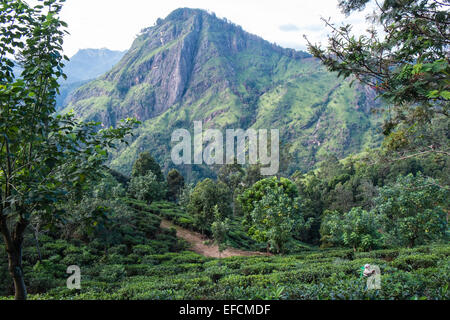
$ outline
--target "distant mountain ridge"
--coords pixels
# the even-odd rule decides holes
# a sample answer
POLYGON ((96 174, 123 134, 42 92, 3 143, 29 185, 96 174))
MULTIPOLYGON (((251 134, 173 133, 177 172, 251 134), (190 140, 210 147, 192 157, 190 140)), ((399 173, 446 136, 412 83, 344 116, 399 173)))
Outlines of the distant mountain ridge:
POLYGON ((127 51, 116 51, 105 48, 99 49, 80 49, 67 63, 64 70, 68 76, 70 82, 76 82, 94 79, 102 75, 113 67, 124 55, 127 51))
POLYGON ((100 49, 81 49, 65 64, 64 71, 67 76, 67 80, 61 80, 60 94, 57 98, 57 108, 63 107, 67 99, 73 91, 82 85, 100 76, 111 69, 124 55, 126 51, 115 51, 104 48, 100 49))
MULTIPOLYGON (((67 109, 73 109, 83 119, 100 121, 105 125, 115 125, 120 118, 135 117, 143 122, 129 147, 123 147, 115 156, 110 165, 127 174, 140 151, 148 150, 156 157, 166 170, 174 165, 170 161, 170 138, 174 128, 192 129, 193 120, 202 120, 205 128, 279 128, 286 163, 285 172, 310 168, 326 154, 332 152, 342 157, 350 153, 361 151, 364 147, 377 145, 381 140, 376 131, 376 119, 371 114, 371 108, 375 105, 373 92, 359 85, 350 88, 349 83, 337 78, 307 53, 279 47, 245 31, 240 27, 203 10, 183 8, 174 11, 166 19, 158 19, 156 26, 145 29, 137 38, 130 49, 109 72, 76 90, 70 98, 67 109)), ((193 168, 197 173, 188 173, 193 177, 214 174, 210 167, 193 168)))

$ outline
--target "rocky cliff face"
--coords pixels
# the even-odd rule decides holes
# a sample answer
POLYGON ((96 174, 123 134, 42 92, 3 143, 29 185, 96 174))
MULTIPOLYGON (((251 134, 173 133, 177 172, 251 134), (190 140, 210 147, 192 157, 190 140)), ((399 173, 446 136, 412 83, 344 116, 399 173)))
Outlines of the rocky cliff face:
POLYGON ((82 118, 100 121, 106 125, 115 125, 119 118, 135 117, 143 122, 131 146, 120 151, 112 165, 126 173, 138 152, 149 149, 167 168, 171 166, 169 145, 171 132, 180 127, 191 129, 193 120, 202 120, 206 127, 227 128, 280 128, 282 143, 294 159, 289 170, 311 167, 325 153, 331 151, 342 155, 360 150, 365 145, 376 144, 373 122, 369 112, 373 103, 373 97, 360 87, 350 88, 348 83, 340 80, 328 72, 306 53, 282 48, 246 32, 240 27, 201 10, 185 9, 176 10, 163 20, 159 19, 156 25, 142 31, 126 54, 114 68, 103 76, 77 90, 73 95, 68 107, 75 110, 82 118))
MULTIPOLYGON (((218 93, 229 88, 236 92, 239 84, 236 79, 246 66, 237 61, 238 55, 248 53, 262 59, 266 56, 270 58, 288 56, 306 57, 306 54, 280 48, 245 32, 241 28, 219 19, 201 10, 181 9, 175 11, 156 26, 144 30, 121 61, 109 72, 98 81, 82 88, 73 97, 71 108, 86 99, 92 99, 91 103, 85 107, 84 117, 93 117, 107 125, 114 124, 118 118, 132 115, 143 121, 161 114, 176 103, 191 102, 201 98, 205 92, 218 93), (114 114, 96 112, 98 101, 92 97, 104 97, 107 95, 114 110, 114 114), (109 88, 108 83, 114 86, 109 88)), ((272 72, 273 65, 262 66, 260 71, 272 72)))

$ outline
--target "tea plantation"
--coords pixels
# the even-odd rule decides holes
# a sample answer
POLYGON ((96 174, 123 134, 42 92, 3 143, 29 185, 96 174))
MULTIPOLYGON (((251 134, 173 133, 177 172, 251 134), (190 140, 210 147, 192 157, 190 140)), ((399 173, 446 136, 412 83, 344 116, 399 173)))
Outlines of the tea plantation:
MULTIPOLYGON (((28 244, 24 253, 25 275, 29 292, 29 299, 449 299, 448 284, 450 280, 450 244, 437 244, 412 248, 376 250, 368 252, 355 252, 351 249, 331 249, 305 248, 297 253, 289 255, 242 257, 234 257, 218 259, 204 257, 188 250, 188 244, 174 236, 175 230, 158 229, 161 216, 168 218, 172 214, 172 221, 190 227, 189 219, 172 204, 159 202, 147 207, 146 211, 135 210, 135 214, 119 227, 122 237, 120 243, 105 250, 100 239, 96 239, 87 244, 74 240, 56 240, 47 235, 40 238, 40 262, 38 250, 31 236, 26 239, 28 244), (361 274, 361 267, 368 263, 378 265, 381 271, 381 290, 366 290, 366 279, 361 274), (73 264, 80 265, 82 274, 81 290, 66 289, 66 267, 73 264)), ((0 289, 4 299, 12 299, 12 290, 5 260, 3 256, 1 262, 0 289)), ((129 205, 142 209, 145 204, 134 201, 129 205)), ((249 242, 247 248, 254 246, 249 242)))

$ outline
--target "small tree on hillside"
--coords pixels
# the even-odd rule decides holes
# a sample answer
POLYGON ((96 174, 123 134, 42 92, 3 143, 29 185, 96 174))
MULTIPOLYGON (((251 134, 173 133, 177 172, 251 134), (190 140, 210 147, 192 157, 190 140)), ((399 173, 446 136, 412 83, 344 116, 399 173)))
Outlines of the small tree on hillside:
POLYGON ((149 203, 160 200, 164 199, 166 195, 166 182, 160 182, 152 171, 148 171, 146 175, 132 177, 129 183, 128 188, 128 194, 132 197, 139 200, 149 203))
POLYGON ((177 201, 178 198, 182 189, 183 189, 185 183, 184 181, 184 177, 180 174, 178 170, 174 169, 173 169, 169 171, 169 172, 166 179, 167 181, 168 193, 167 195, 169 200, 173 201, 177 201))
POLYGON ((230 219, 226 218, 224 220, 219 211, 217 204, 214 208, 214 215, 215 219, 211 226, 211 230, 213 235, 214 241, 218 246, 219 252, 219 254, 226 249, 226 240, 228 235, 229 227, 229 220, 230 219))
POLYGON ((277 189, 279 186, 287 196, 292 199, 298 196, 298 191, 297 187, 294 182, 286 178, 281 177, 279 180, 275 177, 260 180, 255 183, 238 196, 238 200, 242 209, 244 217, 243 223, 248 226, 250 224, 251 218, 250 216, 254 209, 257 202, 261 201, 263 197, 268 189, 277 189))
POLYGON ((146 175, 148 172, 152 172, 156 177, 158 181, 164 181, 164 177, 160 166, 150 154, 149 152, 144 152, 140 154, 139 154, 138 158, 135 162, 132 169, 132 175, 133 177, 142 176, 146 175))
POLYGON ((226 184, 230 190, 232 197, 232 210, 234 215, 236 215, 236 210, 235 203, 236 197, 239 192, 241 184, 243 180, 244 174, 245 173, 241 165, 237 163, 237 160, 235 159, 233 164, 226 164, 221 167, 218 174, 218 180, 226 184))
POLYGON ((283 253, 285 250, 285 246, 293 237, 296 230, 309 228, 310 221, 306 222, 300 211, 300 202, 299 198, 292 198, 287 194, 281 185, 276 185, 271 187, 267 187, 263 190, 261 199, 254 203, 254 209, 250 212, 250 217, 248 233, 254 240, 267 243, 267 251, 271 250, 272 252, 283 253))
POLYGON ((231 196, 228 188, 223 182, 216 182, 208 178, 197 184, 190 196, 190 200, 187 209, 188 213, 194 218, 195 226, 203 233, 208 230, 209 230, 215 218, 215 208, 217 205, 221 218, 225 218, 231 214, 231 206, 230 208, 231 196))
POLYGON ((321 233, 323 246, 331 245, 352 247, 355 252, 359 248, 365 251, 373 249, 381 245, 381 235, 378 231, 379 227, 376 214, 364 210, 358 207, 356 207, 343 214, 336 211, 328 211, 324 213, 320 231, 321 233))
POLYGON ((396 183, 385 186, 379 189, 379 195, 375 200, 375 212, 379 215, 383 230, 388 244, 395 245, 406 245, 410 247, 444 237, 447 226, 447 214, 449 206, 448 189, 440 186, 434 179, 424 177, 420 172, 415 176, 411 174, 404 176, 399 176, 396 183))

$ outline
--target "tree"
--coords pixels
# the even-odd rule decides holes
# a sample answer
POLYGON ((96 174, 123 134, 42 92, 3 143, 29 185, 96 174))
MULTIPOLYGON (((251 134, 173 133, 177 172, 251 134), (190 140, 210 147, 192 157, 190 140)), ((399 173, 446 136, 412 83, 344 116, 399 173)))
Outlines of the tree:
POLYGON ((132 176, 134 177, 141 176, 145 176, 149 171, 151 172, 156 176, 158 181, 164 181, 164 177, 161 170, 160 166, 150 154, 149 152, 144 152, 140 154, 139 154, 138 158, 135 162, 132 169, 132 176))
POLYGON ((222 166, 219 170, 218 177, 219 181, 220 181, 226 184, 232 192, 242 183, 242 180, 244 175, 244 171, 241 165, 237 163, 237 160, 235 159, 233 164, 226 164, 222 166))
POLYGON ((254 209, 256 204, 261 201, 267 190, 272 188, 273 189, 280 187, 287 196, 292 199, 298 196, 298 190, 295 184, 290 180, 286 178, 282 177, 278 180, 275 176, 271 178, 268 178, 257 181, 253 186, 244 191, 244 193, 238 196, 238 200, 242 208, 244 216, 244 225, 250 224, 251 218, 250 216, 254 209))
POLYGON ((248 188, 252 186, 258 181, 263 179, 265 177, 261 175, 261 164, 256 164, 250 165, 246 168, 245 173, 243 180, 244 186, 248 188))
POLYGON ((241 165, 237 163, 237 160, 235 159, 233 164, 226 164, 221 167, 218 174, 218 179, 222 182, 227 185, 231 192, 232 196, 232 206, 233 214, 236 215, 235 199, 240 189, 243 179, 244 175, 244 171, 241 165))
POLYGON ((203 233, 210 230, 211 225, 215 218, 215 206, 217 205, 220 218, 225 218, 231 214, 231 209, 230 205, 231 199, 231 195, 227 186, 221 182, 216 182, 208 178, 198 183, 191 194, 189 203, 187 207, 187 211, 194 219, 194 225, 203 233))
POLYGON ((140 176, 136 176, 132 177, 128 186, 128 194, 132 197, 141 201, 145 201, 148 203, 155 201, 162 200, 166 195, 166 183, 158 181, 157 177, 152 171, 148 171, 146 175, 140 176))
MULTIPOLYGON (((325 19, 326 24, 332 29, 328 47, 324 49, 308 42, 308 49, 315 57, 319 58, 330 71, 335 71, 345 78, 353 76, 359 81, 373 88, 391 106, 383 130, 386 135, 394 134, 396 142, 407 141, 411 135, 415 135, 417 125, 435 126, 435 120, 448 122, 448 111, 450 95, 448 80, 450 72, 448 49, 450 43, 449 14, 448 9, 450 5, 449 1, 425 0, 385 0, 378 4, 378 10, 371 18, 374 25, 367 34, 357 37, 353 35, 351 25, 337 26, 325 19), (381 27, 383 33, 379 35, 376 27, 381 27)), ((370 0, 340 0, 339 5, 343 12, 348 15, 354 11, 363 9, 370 0)), ((425 144, 432 148, 421 149, 421 152, 443 152, 448 155, 448 145, 433 144, 433 139, 425 144)), ((430 138, 436 137, 430 134, 430 138)))
POLYGON ((219 254, 226 249, 226 240, 228 235, 229 227, 229 222, 230 224, 229 218, 226 218, 224 220, 219 211, 217 204, 214 208, 214 215, 215 219, 211 226, 212 236, 213 234, 214 242, 218 245, 219 253, 219 254))
POLYGON ((65 23, 59 19, 59 13, 62 7, 62 0, 50 0, 34 7, 18 1, 0 1, 0 85, 0 228, 5 244, 8 257, 9 271, 14 283, 15 299, 26 299, 27 293, 23 275, 22 252, 24 233, 32 218, 40 216, 51 224, 61 221, 64 213, 57 210, 55 205, 71 194, 79 193, 86 181, 97 179, 103 163, 107 158, 107 149, 115 146, 113 141, 120 140, 128 133, 135 122, 130 119, 123 122, 115 129, 98 130, 100 124, 92 122, 86 123, 76 121, 72 114, 55 116, 55 98, 58 91, 58 79, 64 76, 62 72, 63 62, 62 47, 65 23), (17 80, 12 70, 15 65, 12 57, 19 61, 23 71, 17 80))
POLYGON ((395 183, 383 187, 379 189, 379 196, 374 200, 376 206, 374 210, 379 215, 387 243, 393 245, 406 245, 410 247, 432 240, 444 237, 447 226, 447 214, 449 205, 448 198, 448 189, 439 185, 434 179, 425 177, 419 172, 415 177, 412 173, 406 176, 399 176, 395 183))
POLYGON ((321 239, 324 246, 330 245, 343 246, 350 246, 355 252, 357 249, 370 250, 375 248, 381 244, 381 235, 378 230, 379 226, 376 215, 374 213, 364 210, 359 207, 356 207, 343 214, 336 211, 325 211, 321 227, 321 239))
POLYGON ((284 252, 286 243, 293 238, 294 231, 303 228, 309 228, 310 222, 307 223, 300 211, 300 202, 299 198, 293 198, 289 196, 281 185, 276 185, 271 187, 267 186, 265 187, 262 198, 258 201, 254 203, 254 208, 250 214, 250 225, 248 231, 249 236, 259 242, 265 242, 267 245, 267 249, 277 253, 284 252))
POLYGON ((182 208, 183 208, 186 212, 190 201, 192 192, 193 192, 195 187, 194 184, 191 183, 186 185, 181 189, 179 196, 179 202, 178 202, 181 207, 182 208))
POLYGON ((182 189, 183 189, 185 183, 184 178, 177 169, 172 169, 168 174, 166 180, 167 180, 168 194, 168 199, 172 201, 176 201, 178 198, 182 189))

